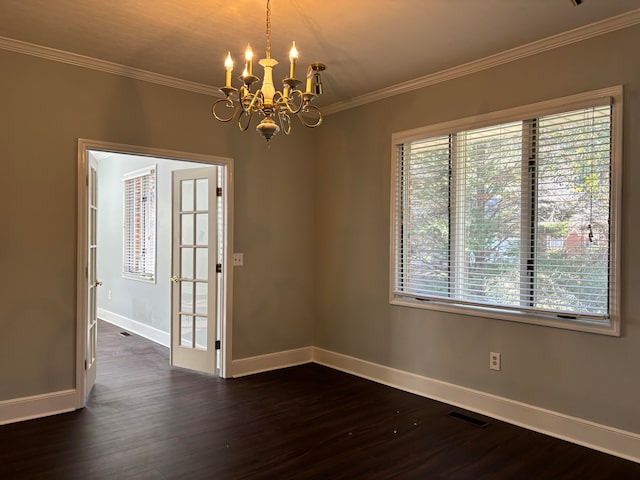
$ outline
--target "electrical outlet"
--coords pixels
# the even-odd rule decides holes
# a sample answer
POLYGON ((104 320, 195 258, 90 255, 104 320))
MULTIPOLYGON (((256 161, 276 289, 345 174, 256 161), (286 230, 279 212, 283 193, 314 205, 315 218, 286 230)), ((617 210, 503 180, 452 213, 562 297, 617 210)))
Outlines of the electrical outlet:
POLYGON ((490 352, 490 369, 500 371, 501 369, 501 354, 496 352, 490 352))
POLYGON ((236 266, 243 266, 243 261, 244 263, 243 257, 243 253, 234 253, 233 256, 233 265, 236 266))

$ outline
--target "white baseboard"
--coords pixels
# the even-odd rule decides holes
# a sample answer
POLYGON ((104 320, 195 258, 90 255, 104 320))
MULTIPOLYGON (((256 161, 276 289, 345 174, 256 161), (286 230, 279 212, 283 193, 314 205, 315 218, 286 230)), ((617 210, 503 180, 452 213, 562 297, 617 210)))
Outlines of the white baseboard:
POLYGON ((377 382, 452 405, 580 445, 640 463, 640 435, 520 402, 453 384, 406 372, 330 351, 313 347, 313 362, 320 364, 377 382))
POLYGON ((170 346, 170 334, 156 328, 107 310, 102 308, 97 308, 97 314, 98 318, 150 340, 154 342, 169 348, 170 346))
POLYGON ((58 414, 75 410, 77 401, 77 391, 74 389, 8 400, 0 401, 0 425, 8 424, 26 420, 58 414))
MULTIPOLYGON (((231 365, 232 376, 237 377, 313 362, 383 384, 439 401, 590 448, 640 463, 640 435, 575 417, 457 385, 422 376, 315 347, 302 348, 236 360, 231 365)), ((0 401, 0 425, 76 410, 77 393, 74 389, 9 400, 0 401)), ((131 330, 128 326, 118 325, 131 330)))
POLYGON ((235 378, 262 372, 279 369, 312 362, 312 347, 304 347, 302 348, 246 358, 232 361, 231 369, 232 375, 235 378))

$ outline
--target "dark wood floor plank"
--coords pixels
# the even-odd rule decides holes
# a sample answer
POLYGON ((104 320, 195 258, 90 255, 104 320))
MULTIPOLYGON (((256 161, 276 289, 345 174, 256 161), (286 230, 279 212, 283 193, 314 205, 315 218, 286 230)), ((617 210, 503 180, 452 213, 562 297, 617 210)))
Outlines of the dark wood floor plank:
POLYGON ((231 380, 222 379, 168 366, 168 350, 137 336, 119 336, 119 328, 100 322, 98 380, 86 408, 80 411, 0 427, 0 479, 377 479, 580 479, 640 479, 640 465, 475 414, 491 424, 484 429, 447 417, 453 407, 313 364, 231 380))

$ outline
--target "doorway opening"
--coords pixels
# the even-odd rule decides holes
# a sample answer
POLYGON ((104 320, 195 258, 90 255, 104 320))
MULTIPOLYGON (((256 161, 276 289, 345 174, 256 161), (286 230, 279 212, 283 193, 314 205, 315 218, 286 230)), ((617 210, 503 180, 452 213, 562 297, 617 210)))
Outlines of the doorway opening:
POLYGON ((102 319, 170 348, 170 364, 227 377, 231 362, 232 208, 233 160, 226 158, 79 139, 78 148, 78 261, 77 378, 79 407, 83 404, 95 381, 96 365, 97 318, 102 319))

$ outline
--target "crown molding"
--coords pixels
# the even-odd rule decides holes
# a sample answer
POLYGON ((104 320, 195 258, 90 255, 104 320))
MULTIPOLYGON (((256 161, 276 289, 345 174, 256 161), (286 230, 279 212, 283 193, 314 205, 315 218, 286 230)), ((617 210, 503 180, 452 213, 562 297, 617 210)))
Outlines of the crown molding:
MULTIPOLYGON (((640 24, 640 8, 626 13, 542 39, 522 46, 511 49, 480 59, 401 83, 323 107, 323 113, 327 115, 370 103, 454 79, 547 51, 635 25, 640 24)), ((0 49, 6 50, 131 78, 183 90, 223 98, 216 87, 143 70, 128 66, 0 36, 0 49)))
POLYGON ((555 35, 518 47, 434 73, 359 96, 348 100, 323 107, 323 113, 327 115, 370 103, 468 75, 564 46, 580 42, 584 40, 636 25, 640 23, 640 8, 632 11, 555 35))
POLYGON ((65 51, 0 36, 0 49, 12 51, 45 59, 117 75, 183 90, 218 97, 223 97, 216 87, 156 73, 120 64, 65 51))

